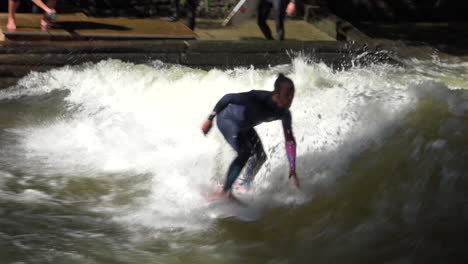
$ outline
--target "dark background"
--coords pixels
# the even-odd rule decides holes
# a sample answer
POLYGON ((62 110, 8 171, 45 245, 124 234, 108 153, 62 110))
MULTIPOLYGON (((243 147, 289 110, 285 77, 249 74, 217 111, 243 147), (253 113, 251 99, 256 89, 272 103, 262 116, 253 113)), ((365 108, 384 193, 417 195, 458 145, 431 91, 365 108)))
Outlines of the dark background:
POLYGON ((468 1, 464 0, 325 0, 321 2, 325 2, 331 11, 349 21, 376 21, 399 22, 414 22, 423 21, 427 22, 446 21, 468 21, 468 1))

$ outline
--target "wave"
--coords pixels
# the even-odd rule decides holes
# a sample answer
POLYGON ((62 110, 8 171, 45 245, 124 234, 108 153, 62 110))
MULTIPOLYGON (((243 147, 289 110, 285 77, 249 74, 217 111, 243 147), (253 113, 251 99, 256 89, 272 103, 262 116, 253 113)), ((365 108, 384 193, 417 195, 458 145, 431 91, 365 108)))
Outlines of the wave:
MULTIPOLYGON (((70 201, 90 195, 85 191, 65 193, 59 189, 71 190, 77 185, 105 184, 106 188, 96 190, 92 195, 97 203, 87 209, 109 214, 113 220, 132 228, 200 230, 210 227, 214 222, 204 211, 205 191, 223 182, 225 172, 234 154, 215 128, 206 138, 200 131, 201 123, 221 96, 229 92, 240 92, 254 89, 271 90, 277 73, 284 72, 295 81, 297 92, 292 108, 294 132, 298 143, 298 172, 303 188, 298 192, 287 181, 287 161, 285 157, 281 127, 277 122, 260 125, 257 130, 262 140, 269 159, 256 178, 249 203, 262 213, 292 205, 307 214, 320 200, 329 199, 330 192, 336 194, 332 204, 340 208, 340 203, 363 203, 373 214, 386 213, 395 201, 404 204, 401 209, 410 216, 421 201, 431 198, 416 195, 427 192, 434 194, 433 186, 424 185, 435 177, 447 188, 439 191, 446 195, 459 190, 454 185, 467 171, 461 160, 466 160, 467 111, 468 107, 466 64, 448 65, 436 62, 409 61, 406 67, 383 64, 357 66, 344 70, 335 70, 321 63, 314 63, 305 58, 296 58, 291 65, 281 65, 267 69, 243 68, 207 71, 156 62, 136 65, 115 60, 58 68, 45 73, 33 73, 20 80, 17 86, 0 91, 0 103, 7 112, 1 119, 2 152, 0 161, 4 169, 22 175, 34 175, 45 186, 27 193, 41 192, 55 199, 70 201), (409 192, 408 202, 397 197, 409 192), (431 176, 434 170, 438 171, 437 176, 431 176)), ((349 219, 354 214, 345 210, 349 219)), ((328 209, 319 212, 326 215, 328 209)))

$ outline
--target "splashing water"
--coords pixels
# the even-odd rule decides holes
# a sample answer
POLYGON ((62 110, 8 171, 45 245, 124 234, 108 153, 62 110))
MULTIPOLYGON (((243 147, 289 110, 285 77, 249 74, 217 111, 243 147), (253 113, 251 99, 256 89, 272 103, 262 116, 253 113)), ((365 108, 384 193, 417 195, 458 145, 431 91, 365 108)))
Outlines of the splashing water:
MULTIPOLYGON (((206 71, 155 62, 137 65, 114 60, 55 69, 45 73, 33 73, 20 80, 16 86, 0 91, 0 196, 2 200, 2 224, 10 228, 0 232, 10 262, 28 260, 39 263, 54 261, 73 263, 155 263, 177 263, 198 258, 201 263, 225 261, 229 263, 243 259, 264 261, 305 263, 313 258, 317 262, 346 259, 377 260, 392 262, 431 259, 423 251, 431 248, 446 254, 449 250, 432 241, 447 241, 445 237, 431 239, 425 228, 431 226, 443 231, 447 228, 442 222, 462 225, 466 210, 453 218, 448 212, 459 208, 468 200, 461 185, 466 187, 467 132, 468 102, 468 64, 445 64, 438 61, 408 61, 406 66, 379 64, 336 71, 323 64, 297 58, 290 64, 265 69, 245 68, 206 71), (294 132, 298 143, 298 174, 303 188, 297 191, 287 179, 287 168, 281 124, 275 121, 256 127, 269 159, 255 179, 252 191, 245 197, 253 210, 262 215, 260 220, 245 227, 243 223, 213 220, 206 211, 205 193, 224 181, 225 173, 234 153, 216 128, 205 138, 199 127, 220 97, 227 93, 253 90, 271 90, 278 72, 285 72, 296 84, 296 96, 292 106, 294 132), (372 245, 377 249, 374 253, 356 253, 359 249, 372 245), (406 231, 403 235, 391 235, 396 230, 406 231), (258 250, 265 252, 263 257, 255 257, 258 250)), ((450 243, 452 251, 462 250, 450 243)))

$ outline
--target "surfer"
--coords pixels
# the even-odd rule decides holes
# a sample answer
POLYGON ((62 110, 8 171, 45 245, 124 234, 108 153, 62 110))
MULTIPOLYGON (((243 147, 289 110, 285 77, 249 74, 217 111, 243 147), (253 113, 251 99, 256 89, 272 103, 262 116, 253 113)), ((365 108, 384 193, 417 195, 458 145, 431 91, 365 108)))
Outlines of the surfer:
POLYGON ((273 7, 275 14, 275 19, 277 38, 279 40, 284 40, 284 34, 285 36, 284 27, 284 20, 286 12, 290 17, 295 13, 296 9, 295 0, 260 0, 257 13, 257 23, 265 37, 270 40, 274 40, 270 29, 266 22, 270 12, 271 8, 273 7))
POLYGON ((236 200, 231 191, 232 186, 246 164, 244 183, 249 184, 262 165, 266 161, 266 156, 260 139, 254 127, 260 123, 281 120, 286 143, 285 143, 289 167, 289 178, 293 180, 294 185, 299 188, 299 181, 297 177, 295 169, 296 149, 296 144, 292 129, 292 121, 291 114, 289 110, 294 97, 295 88, 293 81, 282 74, 279 74, 274 84, 274 91, 253 90, 248 92, 227 94, 222 97, 215 106, 212 112, 202 125, 202 131, 205 135, 210 131, 214 117, 217 117, 217 126, 227 141, 234 149, 237 153, 237 157, 231 163, 228 170, 226 180, 220 195, 224 197, 227 196, 232 199, 236 200))

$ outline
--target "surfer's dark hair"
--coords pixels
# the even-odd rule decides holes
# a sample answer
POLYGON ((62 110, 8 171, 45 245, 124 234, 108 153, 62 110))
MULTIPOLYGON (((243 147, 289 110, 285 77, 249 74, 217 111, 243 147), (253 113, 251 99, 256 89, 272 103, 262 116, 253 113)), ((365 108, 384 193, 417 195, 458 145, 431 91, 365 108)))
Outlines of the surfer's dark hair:
POLYGON ((274 84, 274 89, 273 93, 279 93, 282 89, 286 88, 295 90, 294 89, 295 87, 293 82, 290 78, 286 77, 283 73, 279 73, 277 78, 274 84), (288 85, 280 85, 284 83, 290 84, 288 85))

